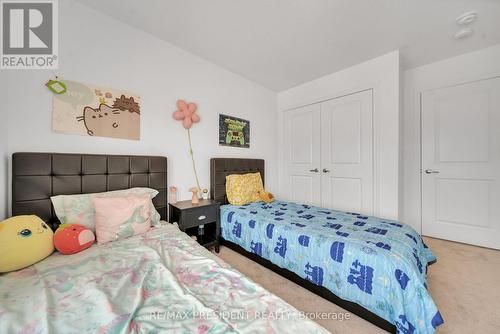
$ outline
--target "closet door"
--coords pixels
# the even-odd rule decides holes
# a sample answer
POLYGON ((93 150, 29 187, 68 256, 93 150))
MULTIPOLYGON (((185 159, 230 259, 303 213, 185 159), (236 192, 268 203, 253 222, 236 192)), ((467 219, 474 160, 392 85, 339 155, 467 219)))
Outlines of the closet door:
POLYGON ((314 205, 320 205, 320 183, 321 179, 320 170, 320 107, 317 103, 316 105, 307 106, 292 110, 285 113, 284 136, 284 188, 286 192, 285 197, 292 202, 314 205))
POLYGON ((327 101, 321 104, 321 203, 323 207, 344 211, 357 212, 373 216, 374 203, 373 166, 373 111, 372 90, 367 90, 327 101))

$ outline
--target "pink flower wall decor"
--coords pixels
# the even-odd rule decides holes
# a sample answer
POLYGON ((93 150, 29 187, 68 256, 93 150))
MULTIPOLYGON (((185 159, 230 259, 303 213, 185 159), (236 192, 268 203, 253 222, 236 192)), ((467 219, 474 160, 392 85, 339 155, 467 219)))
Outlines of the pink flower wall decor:
POLYGON ((177 106, 178 110, 173 113, 173 118, 176 120, 182 121, 183 127, 188 130, 192 127, 193 123, 197 123, 200 121, 200 117, 195 113, 197 109, 197 105, 194 103, 187 103, 183 100, 177 100, 177 106))
POLYGON ((201 189, 197 173, 193 152, 191 138, 190 133, 190 129, 194 123, 198 123, 200 121, 200 117, 196 113, 197 109, 197 105, 191 102, 189 103, 183 100, 178 99, 177 104, 177 110, 172 115, 175 120, 182 121, 183 127, 187 130, 189 145, 189 153, 191 157, 193 169, 198 189, 201 189))

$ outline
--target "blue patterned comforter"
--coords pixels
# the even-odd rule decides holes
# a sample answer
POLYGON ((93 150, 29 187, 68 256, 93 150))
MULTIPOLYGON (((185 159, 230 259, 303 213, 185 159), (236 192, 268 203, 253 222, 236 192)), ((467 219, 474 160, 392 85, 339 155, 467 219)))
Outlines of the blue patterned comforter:
POLYGON ((353 213, 347 213, 287 202, 276 201, 269 204, 257 202, 244 206, 225 205, 221 207, 221 226, 223 238, 239 245, 248 251, 255 253, 281 267, 289 270, 317 285, 324 286, 341 298, 354 302, 396 325, 399 333, 433 333, 443 320, 427 288, 427 264, 437 259, 417 232, 407 225, 395 221, 385 220, 353 213))

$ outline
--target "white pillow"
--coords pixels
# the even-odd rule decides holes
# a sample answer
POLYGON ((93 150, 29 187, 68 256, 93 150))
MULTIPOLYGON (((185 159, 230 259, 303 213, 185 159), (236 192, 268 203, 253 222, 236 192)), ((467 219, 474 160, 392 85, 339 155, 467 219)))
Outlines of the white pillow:
POLYGON ((99 193, 71 195, 61 195, 50 197, 56 214, 61 223, 74 224, 78 224, 86 227, 90 229, 95 233, 95 208, 92 199, 96 197, 101 198, 114 198, 134 196, 150 197, 150 210, 151 224, 156 227, 160 225, 160 215, 156 210, 151 200, 160 192, 150 188, 132 188, 128 189, 99 193))

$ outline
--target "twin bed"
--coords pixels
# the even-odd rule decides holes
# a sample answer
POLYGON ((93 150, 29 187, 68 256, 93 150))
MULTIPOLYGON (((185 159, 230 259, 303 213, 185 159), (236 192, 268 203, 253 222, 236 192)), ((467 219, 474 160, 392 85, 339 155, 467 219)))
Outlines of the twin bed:
POLYGON ((264 161, 256 159, 231 159, 217 158, 211 160, 211 196, 222 204, 221 209, 221 235, 223 244, 280 274, 302 286, 390 332, 406 333, 433 333, 443 320, 427 288, 427 266, 437 260, 419 235, 410 226, 394 221, 381 219, 352 212, 342 212, 300 204, 278 201, 270 203, 256 202, 243 206, 228 205, 225 189, 225 179, 227 175, 259 172, 264 181, 264 161))
MULTIPOLYGON (((74 255, 54 254, 33 266, 0 276, 0 325, 9 332, 101 332, 176 332, 217 333, 222 332, 287 333, 291 332, 322 333, 326 331, 318 325, 302 317, 297 310, 239 273, 199 245, 173 225, 164 224, 145 233, 130 238, 92 247, 74 255)), ((264 161, 256 159, 211 159, 211 197, 221 203, 221 232, 224 244, 303 286, 308 289, 390 332, 409 333, 431 333, 443 321, 427 290, 426 279, 427 267, 435 258, 417 233, 406 225, 353 213, 345 213, 298 204, 276 201, 269 204, 258 202, 243 206, 228 205, 225 193, 225 179, 226 175, 259 172, 264 181, 264 161)), ((153 202, 162 219, 167 221, 167 159, 163 157, 30 153, 18 153, 13 155, 13 215, 36 214, 55 229, 59 223, 50 203, 50 196, 65 194, 83 194, 138 187, 148 187, 159 191, 153 202)))

